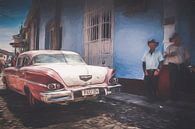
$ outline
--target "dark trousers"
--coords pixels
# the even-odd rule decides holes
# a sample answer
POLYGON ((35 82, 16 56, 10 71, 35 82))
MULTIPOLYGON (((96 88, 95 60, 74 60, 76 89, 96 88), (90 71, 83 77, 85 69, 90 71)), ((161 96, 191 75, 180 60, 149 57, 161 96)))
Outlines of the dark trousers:
POLYGON ((171 97, 172 99, 176 99, 177 97, 177 92, 180 90, 182 90, 183 82, 184 84, 185 69, 185 65, 183 64, 179 64, 169 63, 168 68, 169 68, 170 76, 170 83, 171 97))
POLYGON ((146 85, 147 91, 147 97, 150 99, 154 99, 152 100, 157 99, 157 95, 158 83, 158 76, 154 76, 154 71, 156 70, 147 70, 148 74, 148 75, 144 77, 145 87, 146 85))

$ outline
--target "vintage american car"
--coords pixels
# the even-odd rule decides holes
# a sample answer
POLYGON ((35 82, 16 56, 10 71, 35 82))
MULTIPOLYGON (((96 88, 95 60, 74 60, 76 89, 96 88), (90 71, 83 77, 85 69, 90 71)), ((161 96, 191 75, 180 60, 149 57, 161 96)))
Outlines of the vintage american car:
POLYGON ((75 102, 90 99, 95 99, 100 96, 104 96, 110 94, 114 92, 120 91, 120 83, 119 85, 115 76, 115 72, 112 68, 88 65, 84 61, 79 54, 70 51, 48 50, 35 50, 33 51, 29 51, 22 53, 18 56, 16 66, 14 67, 9 67, 4 69, 4 74, 3 81, 7 88, 17 92, 23 95, 27 96, 29 104, 32 106, 37 104, 40 102, 49 103, 53 103, 66 104, 70 102, 75 102))

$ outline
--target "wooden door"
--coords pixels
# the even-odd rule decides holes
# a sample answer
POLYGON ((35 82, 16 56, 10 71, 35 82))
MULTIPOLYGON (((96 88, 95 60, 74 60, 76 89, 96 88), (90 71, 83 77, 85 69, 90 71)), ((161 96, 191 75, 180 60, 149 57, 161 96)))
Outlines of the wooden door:
POLYGON ((101 0, 99 1, 92 1, 94 2, 88 1, 87 0, 85 12, 84 27, 84 42, 85 58, 86 62, 91 65, 108 66, 112 66, 113 60, 113 34, 113 10, 111 1, 109 2, 103 3, 105 2, 101 0))

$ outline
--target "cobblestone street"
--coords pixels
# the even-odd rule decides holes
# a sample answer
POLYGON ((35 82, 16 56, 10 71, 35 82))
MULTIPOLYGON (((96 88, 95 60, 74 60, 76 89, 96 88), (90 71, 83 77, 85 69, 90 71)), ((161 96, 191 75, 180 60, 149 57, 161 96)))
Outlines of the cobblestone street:
POLYGON ((14 0, 0 0, 0 129, 195 129, 195 0, 14 0))
POLYGON ((10 91, 6 91, 5 89, 0 89, 0 128, 3 129, 40 129, 77 129, 140 129, 194 129, 195 125, 195 116, 192 111, 188 109, 182 111, 178 110, 171 113, 158 110, 153 110, 147 109, 130 104, 126 104, 121 102, 115 101, 105 100, 82 102, 76 103, 68 105, 44 105, 40 107, 35 109, 31 109, 27 106, 27 102, 24 96, 22 96, 10 91))

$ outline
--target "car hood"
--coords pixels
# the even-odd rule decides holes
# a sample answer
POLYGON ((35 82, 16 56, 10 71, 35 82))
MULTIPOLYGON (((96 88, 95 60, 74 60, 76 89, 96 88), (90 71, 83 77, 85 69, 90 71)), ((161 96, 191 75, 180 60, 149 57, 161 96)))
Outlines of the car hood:
POLYGON ((96 66, 86 65, 76 65, 58 64, 47 64, 49 65, 44 65, 44 67, 51 69, 58 73, 59 75, 63 80, 67 86, 75 86, 84 85, 99 84, 104 82, 107 72, 107 68, 105 67, 96 66))

